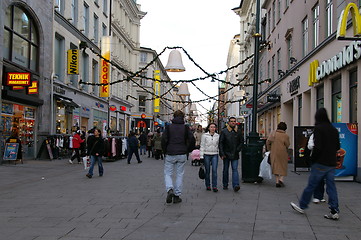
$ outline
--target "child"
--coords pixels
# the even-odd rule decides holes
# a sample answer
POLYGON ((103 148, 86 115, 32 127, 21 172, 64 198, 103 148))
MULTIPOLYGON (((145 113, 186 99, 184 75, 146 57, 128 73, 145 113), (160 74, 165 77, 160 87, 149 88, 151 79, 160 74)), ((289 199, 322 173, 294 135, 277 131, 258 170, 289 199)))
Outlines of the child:
POLYGON ((190 156, 192 161, 191 160, 192 167, 193 165, 196 166, 200 166, 200 153, 199 146, 195 146, 197 147, 192 151, 190 156))

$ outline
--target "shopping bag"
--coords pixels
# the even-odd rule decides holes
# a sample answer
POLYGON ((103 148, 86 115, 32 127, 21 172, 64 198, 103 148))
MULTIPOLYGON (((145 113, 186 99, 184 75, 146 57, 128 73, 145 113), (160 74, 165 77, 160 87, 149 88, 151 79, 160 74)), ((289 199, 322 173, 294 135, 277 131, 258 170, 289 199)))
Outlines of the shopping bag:
POLYGON ((206 173, 205 175, 205 170, 203 165, 201 165, 199 169, 198 175, 200 179, 203 179, 201 180, 205 179, 206 173))
POLYGON ((270 154, 270 152, 266 152, 264 157, 260 165, 259 177, 261 177, 265 179, 272 179, 271 165, 268 162, 268 158, 270 154))
POLYGON ((86 170, 90 168, 90 157, 88 156, 87 156, 83 157, 84 170, 85 169, 86 170))

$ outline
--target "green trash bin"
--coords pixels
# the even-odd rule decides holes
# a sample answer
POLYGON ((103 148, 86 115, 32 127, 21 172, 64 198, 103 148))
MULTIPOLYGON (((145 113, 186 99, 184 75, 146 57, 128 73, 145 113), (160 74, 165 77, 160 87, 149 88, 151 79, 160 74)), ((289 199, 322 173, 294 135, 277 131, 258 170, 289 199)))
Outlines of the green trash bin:
POLYGON ((259 171, 260 163, 262 162, 263 158, 262 150, 265 143, 265 140, 259 139, 259 137, 255 138, 249 137, 247 137, 247 144, 245 144, 243 149, 242 152, 242 178, 243 182, 248 183, 256 183, 254 182, 261 183, 263 180, 263 178, 258 176, 259 175, 259 171))

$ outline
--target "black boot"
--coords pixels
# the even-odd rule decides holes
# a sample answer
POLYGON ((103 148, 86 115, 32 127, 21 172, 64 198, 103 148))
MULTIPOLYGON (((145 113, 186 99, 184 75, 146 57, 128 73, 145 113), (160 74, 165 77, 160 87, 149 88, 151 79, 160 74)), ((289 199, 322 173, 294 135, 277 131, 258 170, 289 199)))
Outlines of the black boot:
POLYGON ((174 196, 173 198, 173 202, 174 204, 182 202, 182 199, 178 196, 174 196))

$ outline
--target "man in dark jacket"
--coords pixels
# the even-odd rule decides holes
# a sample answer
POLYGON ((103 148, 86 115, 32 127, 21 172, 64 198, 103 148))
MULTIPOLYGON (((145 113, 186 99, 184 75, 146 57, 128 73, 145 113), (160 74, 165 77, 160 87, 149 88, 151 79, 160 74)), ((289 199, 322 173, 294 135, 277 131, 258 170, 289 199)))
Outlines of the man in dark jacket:
POLYGON ((339 211, 337 191, 334 180, 335 168, 337 164, 337 152, 340 148, 339 132, 337 130, 331 123, 327 115, 327 112, 325 108, 321 108, 317 110, 315 117, 314 140, 314 146, 311 159, 313 163, 311 167, 311 173, 309 177, 308 184, 304 190, 298 205, 292 202, 291 205, 293 209, 303 214, 309 203, 316 188, 325 181, 327 189, 329 207, 331 211, 329 214, 324 215, 325 218, 335 220, 339 220, 339 211))
POLYGON ((229 175, 229 166, 231 163, 232 171, 232 186, 235 192, 239 191, 240 187, 239 178, 238 167, 239 153, 243 146, 243 138, 241 130, 236 124, 236 118, 230 117, 228 122, 228 126, 221 131, 219 142, 219 152, 220 156, 223 161, 223 189, 228 189, 229 175))
POLYGON ((172 124, 166 127, 161 139, 163 153, 165 153, 164 170, 164 175, 167 194, 166 202, 169 203, 178 203, 183 200, 179 197, 181 195, 183 182, 184 168, 187 158, 186 154, 190 153, 189 152, 189 145, 195 142, 193 135, 188 127, 184 123, 184 114, 181 110, 174 111, 174 119, 172 120, 172 124), (172 178, 174 167, 176 174, 176 179, 174 186, 172 178))
POLYGON ((144 154, 143 153, 143 151, 145 156, 146 152, 146 148, 147 140, 147 136, 145 132, 143 131, 139 137, 140 147, 140 155, 144 154))
POLYGON ((132 158, 133 153, 134 153, 138 162, 138 163, 142 163, 142 161, 140 159, 138 151, 139 142, 133 131, 131 131, 128 137, 128 155, 127 162, 129 165, 132 158))

